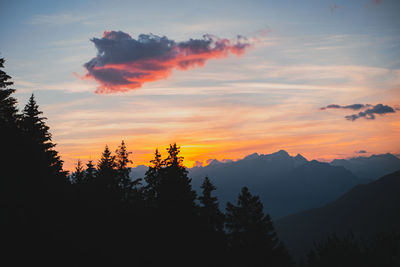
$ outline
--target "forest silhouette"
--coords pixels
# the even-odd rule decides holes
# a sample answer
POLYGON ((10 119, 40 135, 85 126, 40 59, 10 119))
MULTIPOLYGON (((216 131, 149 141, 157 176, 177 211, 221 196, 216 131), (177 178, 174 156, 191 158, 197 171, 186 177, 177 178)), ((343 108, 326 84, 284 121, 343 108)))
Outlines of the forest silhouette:
MULTIPOLYGON (((132 179, 129 166, 132 162, 126 145, 123 140, 114 153, 106 146, 98 162, 77 162, 74 172, 70 174, 63 170, 63 163, 52 141, 52 136, 33 94, 22 111, 18 110, 10 76, 0 69, 0 124, 2 139, 0 193, 1 197, 3 244, 3 261, 8 262, 7 266, 24 266, 29 265, 50 266, 276 266, 283 267, 296 265, 284 245, 278 238, 270 216, 263 211, 263 205, 258 197, 251 194, 247 187, 243 187, 235 203, 228 202, 225 211, 221 211, 217 198, 213 192, 215 188, 210 177, 204 177, 199 196, 193 189, 177 144, 171 144, 167 150, 167 157, 163 158, 157 149, 143 178, 132 179)), ((365 261, 366 253, 348 240, 331 238, 310 253, 307 266, 374 266, 365 261), (327 265, 334 249, 341 251, 343 258, 338 258, 338 264, 327 265), (351 256, 351 265, 347 260, 351 256)), ((0 59, 0 68, 4 67, 4 59, 0 59)), ((376 258, 383 256, 377 253, 376 258)))

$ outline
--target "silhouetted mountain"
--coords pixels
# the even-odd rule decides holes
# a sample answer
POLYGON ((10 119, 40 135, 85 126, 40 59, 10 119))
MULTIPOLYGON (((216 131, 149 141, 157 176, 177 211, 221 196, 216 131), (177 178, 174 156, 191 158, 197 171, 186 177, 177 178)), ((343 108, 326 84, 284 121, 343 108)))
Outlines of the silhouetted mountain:
POLYGON ((354 173, 357 177, 371 181, 377 179, 382 176, 393 172, 400 169, 400 159, 393 155, 389 153, 385 154, 375 155, 368 157, 359 157, 348 159, 336 159, 331 162, 331 165, 338 166, 342 166, 354 173))
POLYGON ((223 208, 227 201, 232 201, 237 198, 237 193, 243 186, 247 186, 251 191, 260 196, 265 208, 266 212, 270 213, 273 219, 296 212, 314 207, 318 207, 333 200, 357 184, 358 180, 353 174, 342 167, 331 166, 327 163, 322 163, 315 161, 309 162, 299 154, 294 157, 290 156, 286 151, 282 150, 272 154, 266 155, 254 153, 240 160, 233 162, 214 164, 203 167, 198 167, 190 169, 190 177, 193 178, 193 187, 198 190, 203 179, 208 175, 217 188, 216 193, 223 208))
MULTIPOLYGON (((221 208, 225 207, 226 202, 236 200, 237 194, 243 186, 247 186, 251 191, 260 196, 266 212, 270 213, 273 219, 312 208, 317 208, 334 200, 357 184, 364 183, 381 174, 385 174, 396 169, 400 169, 400 160, 391 154, 375 155, 367 158, 361 157, 348 160, 334 160, 331 164, 314 161, 309 161, 299 154, 293 157, 283 150, 267 155, 255 153, 249 155, 240 160, 235 161, 227 160, 220 161, 216 159, 210 160, 208 166, 189 168, 189 175, 192 179, 193 188, 199 192, 204 177, 208 176, 217 187, 216 194, 218 196, 221 208)), ((144 177, 147 167, 143 165, 139 165, 131 170, 131 177, 136 178, 144 177)))
POLYGON ((371 238, 380 232, 400 231, 400 171, 397 172, 387 175, 371 183, 357 186, 333 202, 322 207, 287 216, 279 220, 275 224, 279 237, 289 249, 294 257, 298 258, 305 255, 311 248, 314 242, 318 242, 333 234, 339 236, 343 236, 351 233, 358 237, 371 238))
POLYGON ((143 165, 139 165, 131 169, 130 176, 133 179, 142 178, 144 177, 147 170, 148 170, 148 166, 143 165))

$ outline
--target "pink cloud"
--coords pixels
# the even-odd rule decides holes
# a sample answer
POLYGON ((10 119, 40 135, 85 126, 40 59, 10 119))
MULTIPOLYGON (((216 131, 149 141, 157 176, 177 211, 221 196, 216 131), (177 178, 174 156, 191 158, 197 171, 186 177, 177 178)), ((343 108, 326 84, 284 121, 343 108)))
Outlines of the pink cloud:
POLYGON ((120 31, 105 31, 102 38, 94 38, 91 40, 95 45, 98 51, 97 56, 84 65, 88 72, 84 77, 86 79, 93 79, 97 81, 99 86, 95 93, 104 93, 123 92, 140 88, 145 83, 164 79, 171 75, 173 69, 183 70, 187 70, 191 68, 204 66, 208 60, 227 57, 229 54, 242 55, 251 45, 250 41, 246 38, 242 36, 238 36, 235 40, 222 39, 211 35, 204 35, 202 39, 192 39, 182 42, 176 42, 167 38, 151 34, 143 34, 139 35, 138 39, 134 39, 129 35, 120 31))

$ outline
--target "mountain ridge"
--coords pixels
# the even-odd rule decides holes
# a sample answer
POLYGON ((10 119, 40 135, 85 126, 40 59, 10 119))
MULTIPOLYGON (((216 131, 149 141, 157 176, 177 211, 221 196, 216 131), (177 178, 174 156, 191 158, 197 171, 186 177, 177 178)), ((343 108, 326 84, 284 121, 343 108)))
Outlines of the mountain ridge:
POLYGON ((400 170, 382 177, 377 180, 367 184, 361 184, 356 186, 335 200, 321 207, 311 209, 284 217, 276 221, 275 225, 279 237, 291 251, 295 258, 301 258, 305 255, 315 242, 318 242, 331 235, 344 236, 350 234, 364 238, 371 238, 380 232, 400 231, 400 193, 400 170))

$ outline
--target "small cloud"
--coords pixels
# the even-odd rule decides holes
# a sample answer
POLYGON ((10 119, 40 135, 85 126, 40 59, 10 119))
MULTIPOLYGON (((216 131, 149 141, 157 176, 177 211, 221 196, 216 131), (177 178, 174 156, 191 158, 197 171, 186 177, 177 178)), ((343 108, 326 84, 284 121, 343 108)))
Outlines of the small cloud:
POLYGON ((57 14, 52 14, 46 15, 42 14, 34 15, 30 21, 30 24, 42 24, 59 25, 63 25, 77 23, 81 23, 93 18, 93 15, 81 15, 65 13, 61 13, 57 14))
POLYGON ((354 153, 361 154, 365 154, 368 152, 365 150, 359 150, 361 151, 357 151, 354 153))
POLYGON ((375 116, 376 114, 383 115, 389 113, 395 113, 395 110, 391 107, 387 105, 379 104, 378 104, 373 107, 366 110, 358 113, 359 114, 354 114, 346 116, 344 117, 348 120, 354 121, 362 117, 369 120, 373 120, 377 117, 375 116))
POLYGON ((325 107, 321 107, 320 110, 335 109, 341 109, 360 110, 364 109, 364 111, 360 111, 359 113, 345 116, 346 119, 349 120, 354 121, 362 117, 369 120, 373 120, 376 118, 375 114, 383 115, 389 113, 395 113, 395 109, 394 108, 387 105, 379 104, 378 104, 374 106, 370 104, 357 104, 345 105, 345 106, 334 104, 330 104, 325 107))
POLYGON ((355 104, 343 106, 335 104, 331 104, 325 107, 321 107, 320 110, 333 109, 346 109, 359 110, 363 108, 369 107, 373 106, 369 104, 355 104))

